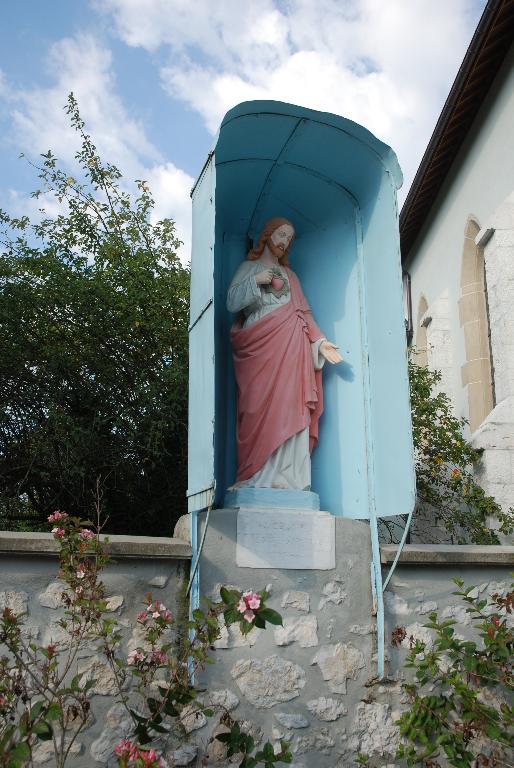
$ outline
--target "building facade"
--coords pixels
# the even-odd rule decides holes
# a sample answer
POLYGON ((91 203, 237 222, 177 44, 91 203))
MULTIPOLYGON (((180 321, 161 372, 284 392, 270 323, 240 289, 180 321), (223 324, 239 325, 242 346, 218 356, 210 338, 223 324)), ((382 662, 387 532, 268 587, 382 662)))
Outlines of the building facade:
POLYGON ((505 509, 514 505, 514 69, 514 1, 489 2, 453 86, 403 208, 400 219, 403 268, 410 277, 411 342, 416 360, 442 372, 441 387, 452 401, 456 415, 468 420, 467 435, 475 447, 483 449, 482 461, 475 471, 481 484, 505 509))

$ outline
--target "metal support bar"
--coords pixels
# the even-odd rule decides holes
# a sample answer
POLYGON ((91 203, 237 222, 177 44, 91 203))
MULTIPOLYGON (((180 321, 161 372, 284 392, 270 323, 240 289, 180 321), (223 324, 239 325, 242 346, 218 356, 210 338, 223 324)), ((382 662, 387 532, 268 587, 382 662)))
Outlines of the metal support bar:
POLYGON ((384 582, 383 586, 383 590, 385 591, 396 567, 397 563, 399 559, 407 538, 411 523, 412 519, 413 511, 411 511, 408 515, 402 538, 399 544, 397 552, 388 574, 384 582))
MULTIPOLYGON (((190 620, 192 620, 194 610, 198 608, 200 604, 200 571, 199 566, 208 527, 210 514, 214 500, 215 490, 215 482, 214 480, 210 488, 211 495, 201 539, 198 546, 198 511, 196 510, 191 512, 190 531, 193 567, 192 568, 186 594, 190 596, 189 613, 190 620)), ((190 656, 188 659, 188 669, 190 684, 195 685, 193 660, 190 656)), ((194 641, 195 634, 193 629, 189 629, 189 637, 190 643, 194 641)))
MULTIPOLYGON (((198 530, 197 511, 190 512, 190 531, 192 554, 194 565, 186 593, 190 595, 189 612, 189 619, 192 620, 194 610, 199 607, 199 579, 198 558, 196 557, 197 547, 197 536, 198 530)), ((194 665, 192 657, 188 656, 188 673, 189 681, 191 686, 195 685, 194 665)), ((191 627, 188 634, 190 643, 194 642, 195 633, 191 627)))
POLYGON ((373 604, 373 613, 376 613, 377 633, 377 673, 379 678, 383 678, 385 673, 385 628, 384 605, 384 593, 389 583, 398 562, 410 528, 413 512, 411 511, 408 516, 401 540, 393 562, 384 582, 382 582, 382 576, 380 550, 378 535, 378 522, 376 516, 372 515, 370 519, 370 527, 372 550, 372 560, 371 569, 373 604))
POLYGON ((211 297, 206 303, 205 305, 199 313, 195 320, 192 322, 188 329, 188 333, 190 333, 213 302, 213 298, 211 297))
POLYGON ((380 553, 377 519, 374 513, 370 519, 370 525, 372 552, 372 565, 374 573, 375 594, 376 598, 377 634, 377 673, 379 678, 384 678, 385 662, 385 640, 384 617, 384 607, 380 553))

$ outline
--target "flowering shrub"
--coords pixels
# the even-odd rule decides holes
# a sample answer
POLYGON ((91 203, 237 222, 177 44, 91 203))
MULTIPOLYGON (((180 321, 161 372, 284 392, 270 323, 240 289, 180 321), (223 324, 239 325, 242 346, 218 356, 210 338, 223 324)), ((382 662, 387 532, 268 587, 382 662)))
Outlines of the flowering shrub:
POLYGON ((419 765, 439 768, 441 755, 454 768, 506 768, 514 763, 514 709, 512 705, 514 633, 510 619, 514 606, 514 583, 505 597, 494 593, 489 601, 472 596, 474 587, 465 587, 462 579, 454 578, 459 590, 453 593, 463 599, 479 634, 476 640, 464 640, 455 633, 455 620, 439 621, 435 612, 429 614, 430 621, 425 625, 434 631, 436 636, 431 650, 421 641, 413 642, 405 665, 414 670, 414 681, 404 686, 410 700, 410 708, 400 716, 399 725, 403 739, 397 757, 406 759, 408 766, 419 765))
MULTIPOLYGON (((73 674, 80 651, 87 642, 98 642, 110 667, 117 692, 116 697, 125 707, 133 722, 132 738, 119 741, 115 751, 120 768, 160 768, 168 764, 150 743, 170 733, 184 708, 210 716, 214 711, 203 706, 191 684, 191 672, 204 668, 209 659, 209 652, 220 632, 219 618, 223 613, 226 625, 238 623, 244 635, 256 627, 282 623, 280 615, 266 606, 267 592, 241 592, 222 588, 222 603, 206 601, 205 609, 197 608, 187 626, 190 632, 178 652, 171 639, 174 618, 166 606, 148 593, 145 608, 136 615, 142 641, 127 654, 122 652, 120 631, 116 619, 106 615, 107 601, 100 573, 108 562, 107 539, 101 540, 99 522, 92 531, 91 524, 57 510, 48 519, 60 548, 59 576, 63 582, 62 600, 65 610, 59 624, 64 638, 45 646, 37 645, 23 634, 23 618, 6 607, 0 615, 0 644, 6 647, 8 654, 0 657, 0 764, 6 768, 20 768, 32 762, 33 753, 39 741, 53 741, 56 768, 64 768, 74 743, 90 719, 91 693, 96 681, 73 674)), ((239 744, 242 768, 263 764, 267 767, 292 760, 285 743, 277 756, 269 743, 253 756, 253 740, 243 735, 235 721, 231 721, 231 732, 235 734, 227 749, 239 744)), ((101 512, 97 503, 97 520, 101 512)))
POLYGON ((114 751, 118 759, 118 764, 120 768, 127 768, 131 767, 138 768, 164 768, 165 764, 164 760, 158 756, 155 750, 151 749, 146 751, 141 749, 138 745, 133 743, 123 738, 116 746, 114 751))
MULTIPOLYGON (((476 449, 462 436, 466 420, 457 418, 454 414, 451 402, 446 394, 438 391, 441 379, 440 373, 414 363, 415 350, 411 350, 411 357, 409 361, 409 376, 416 478, 417 504, 412 526, 413 533, 421 530, 426 537, 425 521, 435 514, 441 527, 447 531, 454 543, 499 544, 497 533, 488 525, 488 519, 493 518, 498 521, 498 530, 504 535, 512 534, 514 526, 514 509, 503 510, 493 497, 488 495, 476 480, 473 471, 474 465, 480 462, 481 451, 476 449)), ((382 535, 396 541, 403 531, 387 521, 382 524, 382 535)))

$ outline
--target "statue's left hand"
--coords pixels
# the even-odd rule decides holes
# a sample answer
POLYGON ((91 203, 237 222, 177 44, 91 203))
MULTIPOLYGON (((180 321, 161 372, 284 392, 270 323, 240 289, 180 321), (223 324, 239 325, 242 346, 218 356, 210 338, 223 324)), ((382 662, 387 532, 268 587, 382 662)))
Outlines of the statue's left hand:
POLYGON ((338 350, 337 346, 331 342, 327 341, 323 341, 320 346, 319 350, 322 356, 329 362, 334 364, 339 363, 343 361, 342 357, 338 350))

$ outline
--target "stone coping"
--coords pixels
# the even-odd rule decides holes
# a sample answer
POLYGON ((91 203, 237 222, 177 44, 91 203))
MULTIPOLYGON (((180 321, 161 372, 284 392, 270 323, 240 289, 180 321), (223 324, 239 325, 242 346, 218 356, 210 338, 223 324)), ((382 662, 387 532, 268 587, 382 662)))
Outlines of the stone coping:
MULTIPOLYGON (((514 566, 514 546, 504 545, 431 545, 411 544, 404 547, 399 560, 399 564, 406 565, 456 565, 463 564, 479 566, 514 566)), ((398 549, 394 544, 380 547, 382 564, 392 563, 398 549)))
MULTIPOLYGON (((118 558, 159 559, 190 559, 192 555, 191 546, 182 539, 171 537, 132 536, 119 535, 108 535, 109 541, 108 549, 112 556, 118 558)), ((0 554, 19 555, 31 555, 54 556, 58 553, 59 547, 51 533, 0 531, 0 554)))

